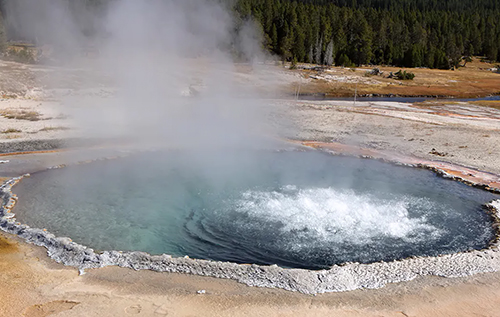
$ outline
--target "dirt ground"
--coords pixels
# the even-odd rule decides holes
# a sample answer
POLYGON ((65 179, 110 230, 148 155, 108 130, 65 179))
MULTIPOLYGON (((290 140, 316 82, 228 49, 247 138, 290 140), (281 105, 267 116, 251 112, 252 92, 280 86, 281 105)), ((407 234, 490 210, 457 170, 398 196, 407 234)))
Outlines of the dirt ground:
POLYGON ((313 296, 278 290, 253 288, 231 281, 176 274, 168 274, 145 271, 136 272, 128 269, 110 267, 91 271, 79 277, 77 270, 53 263, 46 257, 44 249, 27 245, 0 233, 0 295, 3 299, 0 308, 1 316, 147 316, 350 316, 497 316, 500 305, 500 273, 482 274, 467 278, 447 279, 432 277, 423 278, 409 282, 392 285, 376 290, 362 290, 313 296), (204 294, 197 294, 201 290, 205 290, 204 294))
MULTIPOLYGON (((77 270, 59 265, 48 258, 44 249, 27 244, 12 236, 0 232, 0 316, 273 316, 500 316, 500 273, 479 274, 471 277, 447 279, 438 277, 427 277, 374 290, 361 290, 312 296, 278 290, 254 288, 231 281, 187 275, 159 273, 110 267, 90 271, 80 276, 77 270)), ((319 101, 273 100, 267 101, 275 116, 286 116, 289 126, 281 136, 292 140, 332 142, 399 155, 428 160, 450 162, 500 176, 500 111, 497 103, 471 102, 448 103, 436 102, 415 104, 384 102, 319 101)), ((475 94, 486 95, 500 91, 500 75, 491 73, 483 63, 476 61, 466 68, 455 71, 414 70, 416 77, 412 83, 395 84, 394 80, 363 76, 365 70, 334 69, 330 75, 340 76, 346 71, 351 81, 370 80, 369 84, 358 83, 358 93, 386 93, 410 95, 438 95, 471 96, 475 94)), ((74 136, 70 118, 64 116, 64 107, 56 100, 40 97, 35 89, 15 84, 15 91, 1 88, 5 96, 0 102, 0 112, 24 111, 40 113, 39 120, 0 117, 0 132, 12 131, 0 134, 0 143, 8 149, 12 142, 31 140, 47 140, 74 136), (66 127, 70 129, 44 129, 66 127)), ((303 92, 307 92, 307 83, 312 83, 318 91, 335 94, 344 88, 349 94, 356 85, 331 76, 329 80, 305 78, 304 74, 311 71, 279 71, 275 78, 281 78, 292 90, 298 79, 304 78, 303 92)), ((12 161, 0 164, 0 178, 27 172, 24 165, 16 165, 11 156, 0 156, 0 161, 12 161)), ((26 157, 36 169, 49 164, 58 164, 68 158, 62 155, 26 157)), ((12 75, 12 68, 21 73, 23 68, 9 62, 5 69, 12 75)), ((242 71, 238 76, 243 81, 257 80, 242 71)), ((28 84, 37 84, 29 75, 28 84)))
POLYGON ((288 135, 291 139, 333 142, 389 151, 425 159, 446 161, 494 173, 500 174, 500 112, 497 108, 478 105, 472 103, 441 104, 435 105, 434 103, 418 104, 383 102, 357 102, 355 106, 353 102, 341 101, 301 101, 294 103, 277 101, 274 106, 287 112, 296 127, 293 134, 288 135))

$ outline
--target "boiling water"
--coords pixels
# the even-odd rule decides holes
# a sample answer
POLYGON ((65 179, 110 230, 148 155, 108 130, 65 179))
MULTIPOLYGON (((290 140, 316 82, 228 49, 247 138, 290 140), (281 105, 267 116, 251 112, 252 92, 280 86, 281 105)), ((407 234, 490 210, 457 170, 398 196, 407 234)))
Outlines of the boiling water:
POLYGON ((374 161, 333 156, 321 152, 223 151, 202 152, 170 151, 161 153, 136 155, 118 160, 99 162, 37 173, 22 181, 15 190, 20 197, 16 210, 19 220, 35 227, 45 228, 59 236, 69 236, 76 242, 101 250, 138 250, 150 253, 246 263, 266 264, 317 269, 345 262, 370 262, 399 259, 414 255, 435 255, 484 248, 493 237, 491 221, 481 205, 499 196, 439 177, 430 171, 393 165, 374 161))

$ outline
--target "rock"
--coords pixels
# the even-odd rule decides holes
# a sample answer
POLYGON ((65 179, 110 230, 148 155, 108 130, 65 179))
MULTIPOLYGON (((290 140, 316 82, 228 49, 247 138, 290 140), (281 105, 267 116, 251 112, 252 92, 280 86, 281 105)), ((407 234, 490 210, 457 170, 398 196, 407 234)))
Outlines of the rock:
POLYGON ((448 155, 448 153, 444 152, 438 152, 435 148, 431 148, 433 149, 428 153, 430 154, 443 157, 448 155))

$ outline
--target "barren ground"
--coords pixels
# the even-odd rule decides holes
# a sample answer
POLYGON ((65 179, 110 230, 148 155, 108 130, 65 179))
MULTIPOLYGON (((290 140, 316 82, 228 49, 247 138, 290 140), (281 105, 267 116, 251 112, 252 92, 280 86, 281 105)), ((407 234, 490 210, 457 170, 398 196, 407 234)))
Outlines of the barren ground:
MULTIPOLYGON (((139 272, 115 267, 93 270, 80 277, 75 269, 63 267, 47 258, 44 249, 25 244, 14 237, 0 233, 0 296, 3 300, 0 306, 0 316, 302 316, 497 316, 500 305, 500 273, 482 274, 466 278, 447 279, 436 277, 427 277, 378 289, 310 296, 278 290, 252 288, 230 281, 192 276, 144 271, 139 272), (197 290, 206 290, 206 294, 197 294, 197 290)), ((500 108, 497 102, 434 102, 414 104, 378 102, 312 101, 268 100, 276 117, 286 113, 294 129, 288 130, 283 136, 290 139, 336 142, 419 159, 445 161, 500 175, 500 108)), ((42 69, 34 69, 13 63, 0 64, 0 89, 5 97, 0 102, 0 152, 10 152, 16 142, 50 140, 78 136, 78 131, 73 128, 71 118, 65 117, 66 105, 43 94, 44 90, 30 73, 49 71, 42 69)), ((414 82, 393 85, 394 80, 363 76, 364 70, 333 69, 332 75, 348 74, 344 82, 309 78, 304 80, 303 92, 315 89, 322 92, 350 90, 356 85, 345 81, 374 80, 369 84, 358 84, 358 92, 383 94, 476 96, 494 93, 500 91, 500 75, 481 69, 481 63, 477 61, 469 67, 455 71, 414 70, 417 76, 414 82)), ((69 158, 62 153, 0 156, 0 161, 10 160, 0 165, 0 180, 27 171, 57 164, 69 158)), ((293 88, 298 78, 309 71, 279 71, 274 76, 293 88)), ((245 82, 259 82, 246 70, 236 76, 245 82)))
POLYGON ((80 277, 77 271, 54 263, 48 260, 43 249, 30 246, 0 234, 0 295, 3 299, 0 314, 4 316, 206 316, 405 316, 497 316, 500 303, 500 273, 477 275, 469 278, 447 279, 431 277, 388 286, 377 290, 365 290, 309 296, 285 291, 253 288, 231 281, 174 274, 167 274, 144 271, 137 272, 126 269, 111 267, 92 271, 80 277), (197 294, 197 290, 205 290, 206 294, 197 294))

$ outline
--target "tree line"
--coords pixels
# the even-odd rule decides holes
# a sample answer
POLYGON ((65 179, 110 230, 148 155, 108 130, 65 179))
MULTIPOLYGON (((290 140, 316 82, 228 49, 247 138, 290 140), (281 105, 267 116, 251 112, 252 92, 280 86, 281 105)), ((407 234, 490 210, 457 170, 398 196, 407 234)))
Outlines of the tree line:
MULTIPOLYGON (((367 64, 390 65, 405 67, 425 67, 446 69, 456 67, 466 62, 470 56, 480 55, 491 61, 500 61, 500 0, 290 0, 207 0, 229 5, 237 22, 234 34, 238 34, 238 29, 250 20, 254 22, 261 31, 265 48, 285 61, 347 66, 367 64)), ((0 0, 0 50, 4 48, 7 37, 16 39, 15 28, 5 28, 2 17, 3 12, 5 19, 5 3, 12 0, 0 0)), ((114 0, 59 0, 68 2, 68 6, 76 8, 91 7, 97 12, 105 9, 105 4, 114 0)))
POLYGON ((238 0, 233 9, 238 20, 254 19, 264 35, 264 44, 267 49, 285 60, 330 65, 334 64, 345 66, 367 64, 392 65, 407 67, 426 67, 448 69, 465 63, 469 56, 478 55, 485 56, 488 60, 495 61, 500 60, 500 1, 496 0, 302 0, 295 1, 284 0, 238 0))

